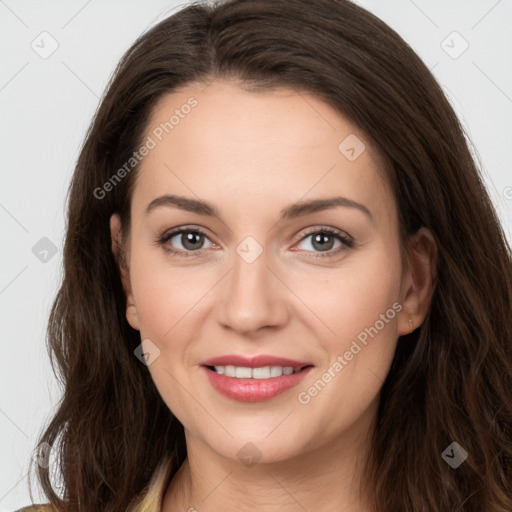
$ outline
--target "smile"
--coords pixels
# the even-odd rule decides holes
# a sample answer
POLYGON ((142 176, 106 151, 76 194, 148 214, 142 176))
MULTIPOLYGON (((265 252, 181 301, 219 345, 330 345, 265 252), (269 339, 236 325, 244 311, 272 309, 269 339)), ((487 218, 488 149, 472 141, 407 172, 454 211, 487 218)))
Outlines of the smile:
POLYGON ((216 391, 227 397, 238 401, 251 402, 263 401, 273 398, 298 385, 313 368, 312 364, 301 367, 266 366, 262 367, 241 367, 230 365, 209 366, 201 365, 201 369, 205 374, 209 382, 216 391))
POLYGON ((243 378, 266 379, 275 377, 279 377, 283 375, 288 375, 299 372, 303 367, 277 366, 268 366, 252 368, 248 367, 242 367, 230 365, 218 366, 208 367, 220 374, 228 377, 243 378))

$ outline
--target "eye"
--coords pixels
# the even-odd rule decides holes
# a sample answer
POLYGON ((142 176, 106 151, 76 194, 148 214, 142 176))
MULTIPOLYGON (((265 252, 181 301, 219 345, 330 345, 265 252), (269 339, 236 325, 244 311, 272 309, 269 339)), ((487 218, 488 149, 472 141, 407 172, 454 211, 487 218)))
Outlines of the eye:
POLYGON ((353 240, 343 232, 335 229, 326 227, 324 228, 313 228, 313 231, 309 231, 301 240, 301 244, 311 238, 311 240, 305 244, 305 250, 309 252, 311 248, 318 253, 314 257, 332 257, 336 255, 341 251, 351 248, 354 244, 353 240), (338 241, 338 245, 335 246, 336 241, 338 241))
MULTIPOLYGON (((182 257, 199 256, 205 248, 217 247, 210 241, 208 247, 203 247, 206 240, 209 240, 205 232, 198 228, 191 228, 179 228, 166 232, 157 239, 156 243, 162 246, 166 252, 182 257)), ((316 252, 315 257, 320 258, 335 257, 338 253, 354 246, 354 241, 342 231, 327 227, 320 228, 316 227, 311 230, 301 239, 300 244, 311 238, 311 242, 305 243, 306 247, 300 248, 309 252, 316 252), (335 245, 337 240, 339 245, 335 245)))
MULTIPOLYGON (((183 257, 196 256, 196 254, 188 254, 191 253, 200 253, 204 249, 203 245, 205 240, 209 240, 204 232, 198 228, 180 228, 164 233, 157 241, 157 243, 161 244, 166 251, 183 257)), ((212 248, 215 245, 210 242, 212 248)))

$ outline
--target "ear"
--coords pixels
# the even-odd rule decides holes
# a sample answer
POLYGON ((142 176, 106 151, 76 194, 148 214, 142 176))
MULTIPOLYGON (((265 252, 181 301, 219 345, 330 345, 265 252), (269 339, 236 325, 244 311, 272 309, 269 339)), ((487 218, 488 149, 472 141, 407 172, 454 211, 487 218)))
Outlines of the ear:
POLYGON ((402 335, 410 333, 422 324, 428 312, 433 293, 437 280, 437 263, 438 251, 436 242, 430 230, 423 226, 414 234, 409 237, 407 244, 408 268, 405 268, 402 281, 401 298, 402 309, 398 318, 398 334, 402 335))
POLYGON ((121 279, 126 298, 126 319, 133 329, 139 330, 139 322, 137 310, 132 290, 129 272, 129 265, 127 255, 123 245, 121 220, 119 215, 116 213, 111 216, 110 221, 110 228, 112 244, 112 251, 118 265, 121 279))

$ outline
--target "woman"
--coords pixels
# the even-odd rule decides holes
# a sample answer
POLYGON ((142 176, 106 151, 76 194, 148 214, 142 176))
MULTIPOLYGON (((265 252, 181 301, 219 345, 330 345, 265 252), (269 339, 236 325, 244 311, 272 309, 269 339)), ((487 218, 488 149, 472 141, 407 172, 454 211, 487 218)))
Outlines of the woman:
POLYGON ((184 8, 143 35, 123 57, 88 133, 71 183, 64 255, 64 278, 50 316, 47 339, 65 385, 64 398, 38 446, 54 448, 63 477, 56 494, 47 464, 38 465, 38 477, 53 510, 114 511, 316 510, 366 511, 510 511, 512 507, 512 353, 511 334, 512 276, 509 246, 469 150, 461 125, 433 76, 407 44, 384 23, 360 7, 344 0, 228 0, 213 5, 198 3, 184 8))

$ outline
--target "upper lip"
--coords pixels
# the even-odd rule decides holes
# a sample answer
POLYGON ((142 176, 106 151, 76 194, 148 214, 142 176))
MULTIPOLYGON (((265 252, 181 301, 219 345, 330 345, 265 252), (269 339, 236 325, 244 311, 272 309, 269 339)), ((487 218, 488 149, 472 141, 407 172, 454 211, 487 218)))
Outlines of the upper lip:
POLYGON ((308 362, 300 361, 268 355, 260 355, 252 357, 247 357, 239 355, 224 355, 202 361, 200 364, 206 366, 222 366, 231 365, 239 367, 244 367, 255 368, 269 366, 277 366, 298 368, 312 365, 308 362))

